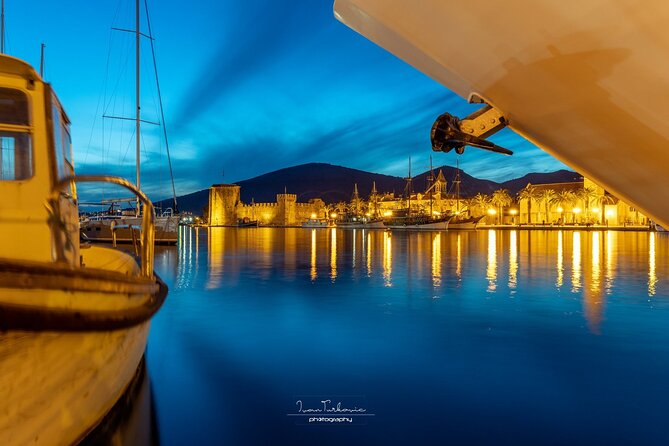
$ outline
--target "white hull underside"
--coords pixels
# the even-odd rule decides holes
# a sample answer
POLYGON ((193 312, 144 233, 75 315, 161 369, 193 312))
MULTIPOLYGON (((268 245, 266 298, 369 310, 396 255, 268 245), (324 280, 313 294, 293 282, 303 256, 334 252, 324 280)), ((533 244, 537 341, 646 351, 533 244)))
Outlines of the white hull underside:
POLYGON ((669 225, 669 107, 669 34, 666 30, 669 19, 669 3, 653 0, 641 4, 633 0, 586 0, 575 2, 551 0, 492 2, 487 1, 425 0, 418 2, 399 0, 335 0, 335 14, 338 19, 463 97, 476 93, 504 114, 514 130, 578 172, 594 180, 613 194, 631 203, 665 226, 669 225))

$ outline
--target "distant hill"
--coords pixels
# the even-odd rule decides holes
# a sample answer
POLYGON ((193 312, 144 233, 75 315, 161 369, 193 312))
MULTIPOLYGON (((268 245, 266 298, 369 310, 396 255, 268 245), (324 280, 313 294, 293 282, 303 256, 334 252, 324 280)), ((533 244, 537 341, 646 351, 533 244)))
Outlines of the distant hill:
POLYGON ((376 182, 377 191, 400 192, 404 190, 404 180, 398 177, 379 174, 323 163, 310 163, 282 169, 236 183, 241 187, 241 199, 245 202, 250 202, 252 198, 256 202, 275 202, 277 193, 287 192, 297 194, 298 202, 305 202, 312 198, 320 198, 329 203, 350 200, 353 192, 354 184, 358 183, 358 190, 361 196, 367 196, 372 188, 372 183, 376 182))
POLYGON ((514 179, 501 183, 501 187, 509 190, 509 191, 512 196, 518 193, 522 189, 527 186, 528 183, 535 184, 564 183, 579 181, 583 176, 573 171, 564 170, 546 173, 530 173, 520 178, 514 179))
MULTIPOLYGON (((277 193, 287 192, 297 194, 299 202, 305 202, 312 198, 321 198, 327 203, 331 203, 350 200, 353 190, 353 185, 357 182, 359 194, 363 197, 368 197, 374 181, 379 193, 390 192, 400 194, 404 191, 405 183, 404 178, 379 174, 323 163, 310 163, 278 170, 236 183, 241 187, 241 200, 246 203, 254 202, 275 202, 277 193)), ((574 172, 562 170, 548 173, 532 173, 519 178, 501 183, 473 177, 461 170, 461 196, 468 197, 478 193, 489 194, 500 188, 508 189, 513 196, 529 182, 535 184, 576 181, 582 177, 574 172)), ((208 204, 209 189, 206 189, 178 197, 179 209, 201 215, 203 208, 208 204)), ((434 169, 435 176, 441 169, 447 182, 450 193, 456 169, 450 166, 442 166, 434 169)), ((413 184, 414 192, 426 189, 428 171, 414 177, 413 184)), ((172 207, 171 198, 157 202, 156 206, 172 207)))

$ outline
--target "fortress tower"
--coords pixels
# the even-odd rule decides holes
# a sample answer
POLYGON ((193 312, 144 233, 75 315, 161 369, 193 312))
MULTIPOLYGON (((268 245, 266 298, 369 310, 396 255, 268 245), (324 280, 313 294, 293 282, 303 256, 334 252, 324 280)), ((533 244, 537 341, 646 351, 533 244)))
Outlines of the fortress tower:
POLYGON ((277 202, 278 206, 276 218, 276 224, 284 226, 294 225, 297 224, 296 204, 297 200, 297 195, 284 193, 285 194, 277 194, 277 202))
POLYGON ((210 187, 209 202, 209 211, 208 220, 210 226, 229 226, 237 224, 237 205, 240 201, 240 186, 236 185, 222 184, 215 184, 210 187))

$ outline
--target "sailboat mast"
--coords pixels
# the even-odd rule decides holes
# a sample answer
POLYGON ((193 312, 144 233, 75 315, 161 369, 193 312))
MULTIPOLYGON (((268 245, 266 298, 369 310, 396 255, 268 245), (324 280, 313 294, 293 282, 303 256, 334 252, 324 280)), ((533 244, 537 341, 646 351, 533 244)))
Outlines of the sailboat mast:
POLYGON ((412 187, 411 166, 411 157, 409 157, 409 169, 408 174, 407 185, 408 205, 407 216, 411 217, 411 199, 412 187))
MULTIPOLYGON (((136 0, 136 28, 135 32, 136 36, 136 80, 136 127, 135 131, 136 143, 136 187, 140 189, 140 7, 139 0, 136 0)), ((136 215, 139 216, 140 212, 140 201, 138 196, 137 200, 136 211, 136 215)))
POLYGON ((430 179, 429 183, 430 197, 430 214, 429 218, 432 218, 434 214, 433 213, 433 197, 434 189, 433 191, 432 187, 434 184, 434 178, 432 161, 432 157, 430 154, 430 174, 429 179, 430 179))
POLYGON ((459 163, 459 159, 456 158, 456 210, 456 214, 459 214, 460 210, 460 176, 459 163))

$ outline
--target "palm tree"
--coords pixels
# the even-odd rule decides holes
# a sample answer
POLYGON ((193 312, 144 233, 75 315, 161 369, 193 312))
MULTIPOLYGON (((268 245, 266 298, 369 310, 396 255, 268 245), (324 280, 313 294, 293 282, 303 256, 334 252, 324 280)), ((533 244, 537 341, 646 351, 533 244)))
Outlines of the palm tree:
POLYGON ((500 189, 495 191, 494 191, 491 199, 491 203, 497 207, 498 221, 501 225, 502 219, 502 215, 503 207, 510 205, 512 201, 511 197, 506 189, 500 189))
POLYGON ((484 195, 480 193, 479 193, 471 199, 472 207, 476 207, 481 209, 481 214, 485 215, 487 209, 490 204, 490 198, 486 195, 484 195))
POLYGON ((563 210, 567 209, 571 209, 574 201, 576 197, 573 191, 563 189, 555 193, 551 200, 551 204, 556 205, 563 208, 563 210))
POLYGON ((600 224, 604 225, 605 223, 605 205, 608 204, 614 204, 615 200, 613 196, 606 193, 604 193, 604 194, 600 196, 598 200, 601 214, 601 220, 600 224))
POLYGON ((532 223, 531 219, 532 211, 532 200, 538 199, 540 194, 535 187, 528 183, 525 187, 518 192, 517 197, 521 200, 527 200, 528 204, 528 212, 527 223, 532 223))
POLYGON ((545 213, 544 218, 544 222, 549 222, 549 207, 553 198, 555 195, 555 191, 552 189, 544 189, 539 192, 538 196, 538 200, 541 201, 544 206, 545 213))
POLYGON ((591 202, 599 196, 596 190, 591 187, 587 186, 581 189, 576 193, 577 197, 583 201, 584 205, 584 209, 587 221, 590 222, 590 206, 591 202))

